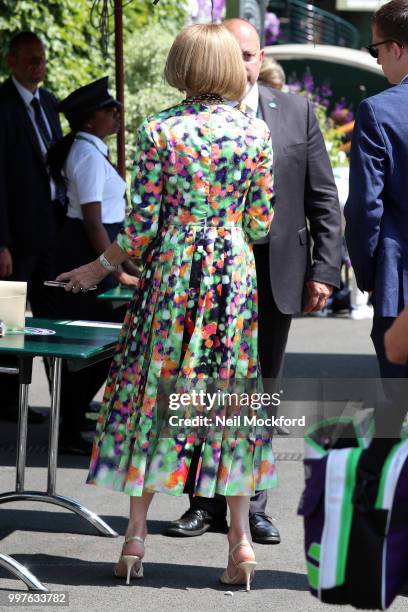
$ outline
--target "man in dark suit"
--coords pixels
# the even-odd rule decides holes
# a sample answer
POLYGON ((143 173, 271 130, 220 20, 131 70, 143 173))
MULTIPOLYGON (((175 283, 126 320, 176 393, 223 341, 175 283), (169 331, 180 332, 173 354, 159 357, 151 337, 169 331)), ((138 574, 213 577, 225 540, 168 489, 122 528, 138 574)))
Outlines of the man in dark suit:
POLYGON ((370 54, 376 58, 389 82, 395 86, 363 101, 359 107, 353 136, 351 153, 349 197, 345 207, 347 245, 359 289, 373 293, 374 316, 371 336, 376 352, 382 378, 405 378, 406 366, 391 363, 386 357, 384 347, 384 334, 408 301, 408 128, 405 110, 408 104, 408 0, 393 0, 380 8, 372 18, 372 43, 369 47, 370 54))
MULTIPOLYGON (((43 281, 55 278, 52 251, 59 222, 63 215, 63 196, 57 190, 48 173, 45 160, 48 148, 52 141, 62 136, 56 105, 56 100, 50 92, 38 87, 45 77, 46 61, 44 45, 34 32, 20 32, 11 40, 7 60, 12 75, 0 86, 0 280, 28 281, 28 297, 34 316, 45 317, 52 315, 53 290, 44 287, 43 281)), ((15 417, 18 398, 18 385, 16 377, 7 377, 3 375, 0 379, 1 405, 0 418, 15 417)), ((41 415, 31 411, 30 421, 40 420, 41 415)))
MULTIPOLYGON (((340 213, 335 183, 322 135, 310 102, 307 98, 283 93, 257 82, 264 53, 260 48, 259 36, 252 25, 242 19, 229 19, 224 22, 239 42, 247 74, 248 92, 243 102, 267 123, 271 132, 274 155, 275 214, 270 233, 264 243, 254 245, 258 287, 258 330, 260 365, 266 388, 272 388, 271 379, 280 379, 283 361, 292 316, 302 311, 308 313, 322 309, 334 287, 338 287, 340 278, 341 239, 340 213), (307 222, 314 245, 310 253, 311 242, 307 222)), ((200 535, 211 528, 225 530, 226 507, 225 498, 217 496, 212 499, 191 496, 189 509, 179 520, 171 522, 165 533, 176 536, 191 536, 200 535)), ((258 543, 272 544, 281 542, 279 532, 265 512, 267 495, 264 490, 251 498, 250 521, 252 539, 258 543)))

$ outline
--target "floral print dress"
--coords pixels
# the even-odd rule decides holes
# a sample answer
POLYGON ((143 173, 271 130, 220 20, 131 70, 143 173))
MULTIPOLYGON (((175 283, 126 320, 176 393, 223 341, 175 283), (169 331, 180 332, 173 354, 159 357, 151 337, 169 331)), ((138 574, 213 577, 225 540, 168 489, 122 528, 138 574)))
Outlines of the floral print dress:
POLYGON ((146 258, 140 283, 128 308, 109 376, 99 417, 87 482, 138 496, 145 490, 179 495, 183 493, 194 449, 200 453, 192 490, 195 495, 211 497, 216 493, 227 495, 253 495, 255 491, 273 487, 277 482, 270 432, 260 427, 250 434, 239 428, 232 434, 226 430, 219 435, 182 429, 167 431, 158 410, 160 381, 187 381, 192 386, 207 380, 230 381, 259 380, 257 349, 257 294, 255 265, 251 242, 267 235, 273 216, 272 146, 269 132, 264 122, 226 104, 208 104, 197 102, 180 104, 145 120, 139 129, 132 180, 132 208, 117 239, 118 245, 132 257, 146 258))

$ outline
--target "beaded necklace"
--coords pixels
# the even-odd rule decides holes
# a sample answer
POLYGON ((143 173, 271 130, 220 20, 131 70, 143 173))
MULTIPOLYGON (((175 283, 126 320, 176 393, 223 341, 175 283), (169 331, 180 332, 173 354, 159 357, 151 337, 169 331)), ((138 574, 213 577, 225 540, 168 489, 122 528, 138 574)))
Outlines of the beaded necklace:
POLYGON ((192 104, 200 103, 205 104, 220 104, 224 102, 223 98, 217 94, 203 94, 187 97, 182 103, 187 105, 192 104))

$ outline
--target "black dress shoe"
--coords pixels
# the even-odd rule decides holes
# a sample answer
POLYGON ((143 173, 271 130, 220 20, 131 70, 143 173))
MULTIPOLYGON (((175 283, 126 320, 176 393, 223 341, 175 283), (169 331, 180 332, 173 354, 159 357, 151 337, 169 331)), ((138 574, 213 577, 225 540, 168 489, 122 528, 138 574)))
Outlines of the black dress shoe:
POLYGON ((92 451, 92 442, 86 440, 79 434, 75 434, 68 437, 61 437, 59 441, 59 454, 64 454, 90 456, 92 451))
POLYGON ((282 541, 278 530, 274 525, 271 518, 261 513, 254 513, 249 516, 250 529, 253 542, 264 544, 278 544, 282 541))
MULTIPOLYGON (((1 408, 0 413, 0 419, 3 420, 13 422, 17 422, 18 420, 19 409, 18 406, 11 405, 7 405, 1 408)), ((28 407, 28 423, 32 423, 39 424, 44 422, 49 416, 37 411, 30 407, 28 407)))
POLYGON ((188 537, 199 536, 208 531, 227 533, 228 531, 228 525, 225 518, 220 519, 216 519, 209 514, 206 510, 189 508, 179 519, 171 522, 167 527, 163 535, 178 537, 188 537))

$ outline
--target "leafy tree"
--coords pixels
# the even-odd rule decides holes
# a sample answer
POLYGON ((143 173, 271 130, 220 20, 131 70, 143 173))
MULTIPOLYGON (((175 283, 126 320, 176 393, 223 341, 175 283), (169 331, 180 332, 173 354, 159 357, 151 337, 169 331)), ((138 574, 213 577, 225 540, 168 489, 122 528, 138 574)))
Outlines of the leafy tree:
POLYGON ((140 29, 157 24, 166 32, 173 35, 177 33, 184 25, 189 7, 189 0, 159 0, 158 4, 154 5, 152 0, 132 0, 126 5, 124 0, 124 28, 127 35, 137 34, 140 29))
POLYGON ((125 73, 126 132, 127 160, 131 159, 134 137, 137 127, 145 117, 174 104, 182 98, 181 94, 167 85, 164 80, 163 74, 166 58, 176 33, 185 26, 190 0, 159 0, 158 4, 154 6, 152 0, 143 1, 133 0, 127 4, 124 3, 124 51, 125 73))
POLYGON ((126 157, 129 162, 132 158, 132 152, 136 130, 141 121, 146 117, 160 110, 170 107, 182 99, 182 94, 165 83, 163 76, 163 72, 167 54, 174 39, 173 35, 165 31, 158 23, 146 28, 136 36, 129 38, 125 46, 125 52, 126 62, 125 66, 126 102, 126 125, 127 129, 126 138, 127 152, 126 157))

